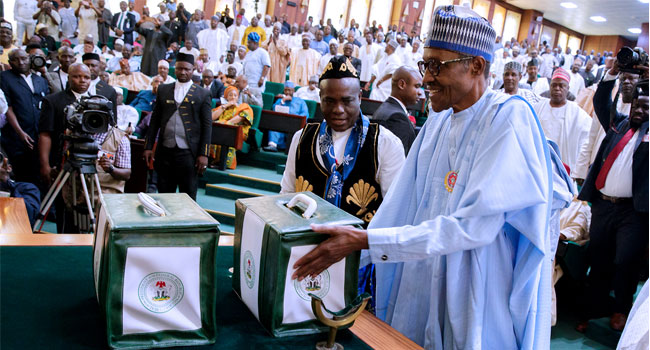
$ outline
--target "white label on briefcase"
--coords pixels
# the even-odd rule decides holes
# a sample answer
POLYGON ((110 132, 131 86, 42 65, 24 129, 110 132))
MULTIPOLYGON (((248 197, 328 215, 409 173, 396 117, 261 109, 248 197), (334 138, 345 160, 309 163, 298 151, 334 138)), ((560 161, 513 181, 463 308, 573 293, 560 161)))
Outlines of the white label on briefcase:
POLYGON ((193 330, 201 328, 200 291, 200 247, 128 247, 127 252, 124 276, 123 297, 123 334, 148 333, 166 330, 193 330))
POLYGON ((345 285, 345 258, 334 264, 314 278, 308 277, 300 281, 291 279, 292 275, 295 271, 293 267, 296 261, 314 249, 317 245, 306 245, 304 246, 295 246, 291 248, 291 253, 287 268, 285 284, 283 310, 283 324, 296 323, 315 319, 311 306, 311 298, 308 293, 313 294, 321 298, 329 310, 337 311, 343 309, 345 305, 344 289, 345 285))
POLYGON ((244 216, 242 231, 240 257, 241 257, 240 268, 240 284, 241 298, 259 321, 259 310, 258 301, 261 253, 265 222, 255 213, 247 209, 244 216))

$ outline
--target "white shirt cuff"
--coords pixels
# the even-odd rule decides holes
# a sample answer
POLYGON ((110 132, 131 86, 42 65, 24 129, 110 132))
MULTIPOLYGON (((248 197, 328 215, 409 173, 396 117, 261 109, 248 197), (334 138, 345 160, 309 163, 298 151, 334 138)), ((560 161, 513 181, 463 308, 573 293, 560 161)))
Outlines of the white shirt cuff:
POLYGON ((370 257, 373 263, 392 262, 406 261, 406 258, 401 256, 401 254, 396 252, 397 238, 397 232, 396 228, 380 228, 378 229, 368 229, 367 232, 370 257))

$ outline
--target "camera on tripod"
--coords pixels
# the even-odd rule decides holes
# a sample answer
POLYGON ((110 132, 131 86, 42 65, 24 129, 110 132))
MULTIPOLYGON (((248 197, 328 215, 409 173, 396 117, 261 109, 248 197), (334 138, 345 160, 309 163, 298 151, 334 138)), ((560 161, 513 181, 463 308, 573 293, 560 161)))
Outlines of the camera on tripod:
POLYGON ((99 146, 96 141, 92 138, 93 134, 103 133, 108 131, 109 125, 113 125, 113 106, 112 102, 102 96, 92 96, 88 97, 82 97, 79 101, 67 106, 64 111, 66 118, 66 128, 71 132, 64 137, 70 142, 66 151, 67 155, 67 160, 74 166, 81 169, 81 173, 95 173, 95 162, 98 156, 99 146))
POLYGON ((38 55, 31 55, 30 58, 31 69, 36 70, 46 66, 46 58, 42 56, 38 55))
POLYGON ((621 72, 625 72, 637 74, 643 74, 640 70, 633 68, 636 66, 648 66, 648 54, 641 47, 637 47, 633 49, 626 46, 621 49, 617 54, 617 64, 621 72))

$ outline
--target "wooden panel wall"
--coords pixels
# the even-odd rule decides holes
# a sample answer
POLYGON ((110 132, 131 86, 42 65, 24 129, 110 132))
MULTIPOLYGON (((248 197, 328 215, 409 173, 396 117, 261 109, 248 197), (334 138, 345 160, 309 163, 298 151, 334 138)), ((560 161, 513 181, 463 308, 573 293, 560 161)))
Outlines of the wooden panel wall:
POLYGON ((628 46, 632 47, 636 46, 636 43, 625 38, 621 36, 612 35, 608 36, 586 36, 583 45, 583 50, 586 50, 589 54, 593 49, 595 53, 607 51, 613 51, 615 55, 623 46, 628 46))

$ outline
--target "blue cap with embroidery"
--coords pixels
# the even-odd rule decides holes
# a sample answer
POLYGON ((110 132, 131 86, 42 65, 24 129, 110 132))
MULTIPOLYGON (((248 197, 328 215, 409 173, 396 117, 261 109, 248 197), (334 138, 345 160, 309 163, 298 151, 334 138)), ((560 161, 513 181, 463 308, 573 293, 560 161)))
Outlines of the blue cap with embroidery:
POLYGON ((435 9, 427 41, 425 47, 443 49, 457 52, 473 56, 483 56, 490 63, 493 56, 496 33, 488 21, 469 8, 464 6, 447 5, 449 6, 440 6, 435 9))
POLYGON ((247 39, 250 41, 255 42, 259 42, 260 40, 260 36, 259 34, 255 32, 252 32, 248 34, 247 39))

